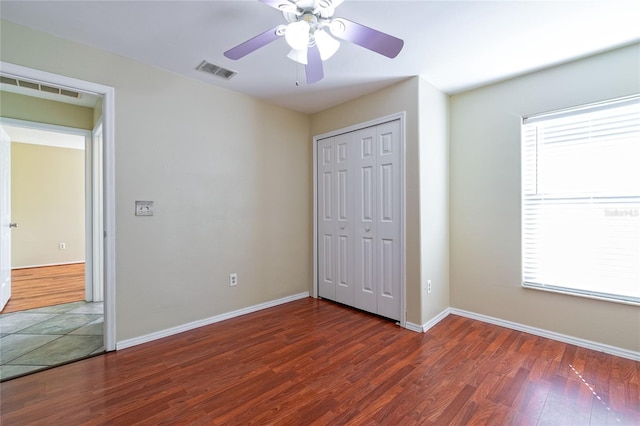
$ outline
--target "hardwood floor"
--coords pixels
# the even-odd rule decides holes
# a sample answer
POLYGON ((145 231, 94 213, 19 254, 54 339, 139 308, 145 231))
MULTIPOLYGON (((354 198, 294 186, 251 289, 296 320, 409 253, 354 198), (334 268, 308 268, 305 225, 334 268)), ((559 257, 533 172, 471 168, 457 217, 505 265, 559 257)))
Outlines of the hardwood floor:
POLYGON ((17 269, 12 270, 12 297, 2 311, 1 314, 84 300, 85 296, 85 263, 49 266, 44 267, 17 269))
POLYGON ((329 302, 308 298, 126 349, 1 383, 1 424, 94 425, 172 424, 231 425, 245 424, 340 425, 348 424, 429 425, 469 424, 524 425, 606 424, 640 425, 640 363, 473 320, 451 315, 424 334, 407 331, 389 321, 329 302))

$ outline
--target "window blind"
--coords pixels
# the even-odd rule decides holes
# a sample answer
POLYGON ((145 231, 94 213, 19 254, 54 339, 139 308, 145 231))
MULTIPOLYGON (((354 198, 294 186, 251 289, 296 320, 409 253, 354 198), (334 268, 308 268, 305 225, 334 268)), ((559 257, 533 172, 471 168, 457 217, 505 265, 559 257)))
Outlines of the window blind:
POLYGON ((524 118, 522 129, 522 255, 523 285, 602 298, 640 303, 640 95, 524 118))

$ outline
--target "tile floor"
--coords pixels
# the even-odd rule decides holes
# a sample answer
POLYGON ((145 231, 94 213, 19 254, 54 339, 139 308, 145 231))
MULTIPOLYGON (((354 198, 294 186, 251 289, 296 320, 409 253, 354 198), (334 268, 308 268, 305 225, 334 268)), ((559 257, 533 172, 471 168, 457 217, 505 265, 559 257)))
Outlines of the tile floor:
POLYGON ((0 315, 0 380, 4 380, 92 355, 104 352, 103 341, 103 302, 89 303, 82 301, 0 315))

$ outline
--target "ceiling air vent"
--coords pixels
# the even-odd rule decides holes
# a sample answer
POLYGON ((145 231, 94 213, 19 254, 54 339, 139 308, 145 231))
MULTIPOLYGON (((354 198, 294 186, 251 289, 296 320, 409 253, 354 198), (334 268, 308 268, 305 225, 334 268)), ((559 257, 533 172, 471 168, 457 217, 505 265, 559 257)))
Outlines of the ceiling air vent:
POLYGON ((20 87, 23 87, 36 90, 40 90, 39 84, 27 81, 19 80, 18 80, 18 83, 20 87))
POLYGON ((72 97, 75 98, 79 98, 81 93, 61 88, 60 90, 60 94, 66 96, 72 97))
POLYGON ((12 85, 17 86, 18 84, 17 80, 13 78, 11 78, 4 76, 0 76, 0 83, 12 85))
POLYGON ((81 96, 79 92, 69 90, 53 86, 30 81, 17 79, 5 76, 0 76, 0 83, 15 86, 37 90, 43 92, 71 97, 77 99, 81 96))
POLYGON ((231 78, 237 74, 237 72, 226 69, 208 62, 205 60, 195 69, 205 72, 227 80, 231 79, 231 78))
POLYGON ((50 93, 59 94, 60 90, 59 88, 44 85, 40 85, 40 89, 41 91, 50 93))

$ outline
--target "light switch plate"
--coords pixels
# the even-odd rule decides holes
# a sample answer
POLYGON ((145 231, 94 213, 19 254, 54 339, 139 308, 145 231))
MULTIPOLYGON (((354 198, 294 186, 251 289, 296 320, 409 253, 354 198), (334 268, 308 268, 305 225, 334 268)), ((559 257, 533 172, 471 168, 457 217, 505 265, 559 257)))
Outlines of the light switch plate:
POLYGON ((153 201, 135 201, 135 215, 138 216, 153 216, 153 201))

